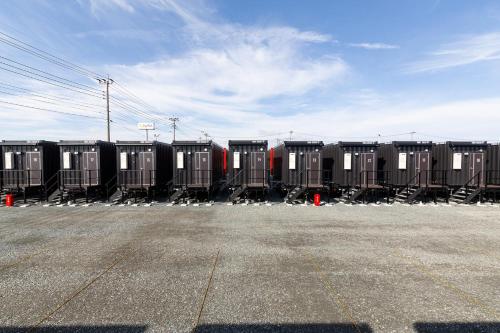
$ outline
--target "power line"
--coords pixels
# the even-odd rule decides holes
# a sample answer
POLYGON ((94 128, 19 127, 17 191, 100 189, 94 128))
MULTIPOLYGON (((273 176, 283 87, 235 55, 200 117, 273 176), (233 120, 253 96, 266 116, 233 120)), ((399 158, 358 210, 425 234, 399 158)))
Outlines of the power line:
MULTIPOLYGON (((78 85, 83 87, 89 90, 100 92, 99 90, 87 85, 64 78, 50 73, 31 66, 22 63, 2 56, 0 56, 0 58, 12 63, 22 66, 41 73, 54 77, 61 80, 66 81, 74 85, 78 85)), ((7 65, 16 68, 15 66, 6 64, 7 65)), ((35 75, 39 75, 40 74, 32 73, 35 75)))
POLYGON ((126 104, 118 100, 113 96, 110 96, 111 100, 109 101, 113 104, 122 108, 122 109, 132 113, 137 116, 151 120, 156 121, 157 119, 142 111, 126 104))
POLYGON ((100 96, 82 91, 66 86, 61 85, 56 83, 45 80, 35 77, 25 74, 14 71, 0 66, 0 69, 6 71, 32 79, 49 84, 55 86, 69 90, 82 94, 88 95, 93 97, 102 98, 102 96, 100 96))
MULTIPOLYGON (((30 98, 30 100, 37 101, 39 102, 57 106, 62 106, 59 104, 54 102, 43 100, 42 100, 35 98, 30 98)), ((86 111, 93 108, 86 106, 85 108, 77 106, 72 106, 72 108, 84 111, 86 111)), ((19 96, 21 95, 11 93, 0 90, 0 93, 12 96, 19 96)), ((1 86, 0 88, 2 88, 1 86)), ((26 98, 25 96, 24 98, 26 98)))
MULTIPOLYGON (((31 74, 48 80, 54 81, 60 84, 66 85, 76 89, 78 89, 92 93, 100 93, 100 91, 99 90, 91 89, 84 87, 79 87, 80 84, 76 83, 72 83, 74 82, 49 74, 49 76, 44 75, 36 73, 32 71, 28 70, 0 61, 0 64, 16 69, 16 70, 31 74), (58 79, 51 78, 50 76, 56 77, 58 79), (63 81, 68 81, 71 83, 67 83, 63 81)), ((24 67, 28 67, 30 66, 26 66, 24 67)))
POLYGON ((21 107, 39 110, 41 111, 54 113, 67 115, 76 116, 94 119, 105 120, 102 118, 74 113, 59 111, 48 109, 21 104, 9 102, 1 100, 0 99, 0 103, 2 103, 21 107))
POLYGON ((129 90, 117 82, 118 89, 122 91, 125 95, 127 95, 133 99, 134 99, 140 103, 137 104, 141 104, 146 107, 152 109, 157 110, 155 111, 159 112, 159 110, 144 100, 140 98, 129 90))
POLYGON ((99 105, 90 103, 82 102, 75 102, 71 99, 67 97, 64 97, 45 93, 43 94, 36 93, 31 90, 6 83, 0 82, 0 88, 5 89, 30 95, 49 100, 57 101, 61 101, 64 103, 77 105, 85 107, 100 108, 104 105, 99 105))
MULTIPOLYGON (((117 97, 114 96, 110 97, 116 101, 120 101, 123 105, 124 104, 128 107, 135 110, 136 111, 141 113, 147 117, 153 120, 162 122, 166 124, 170 125, 168 119, 156 114, 148 112, 149 111, 144 111, 144 109, 140 109, 135 106, 130 104, 126 101, 117 98, 117 97)), ((148 108, 154 109, 154 107, 150 106, 148 108)), ((146 105, 147 106, 148 105, 143 103, 142 106, 146 105)), ((134 103, 137 104, 139 103, 134 103)))
POLYGON ((92 79, 96 79, 100 77, 100 75, 94 72, 83 67, 66 60, 42 50, 30 44, 20 40, 12 36, 0 31, 0 35, 5 37, 0 37, 0 42, 2 42, 19 49, 43 59, 52 63, 79 73, 83 75, 91 77, 92 79), (18 45, 20 44, 27 46, 28 48, 18 45), (11 40, 16 42, 9 41, 11 40), (31 50, 27 48, 33 49, 31 50))
POLYGON ((124 101, 122 101, 113 96, 110 96, 111 100, 111 102, 118 105, 124 109, 135 114, 153 121, 156 122, 162 123, 166 125, 170 126, 170 124, 167 120, 163 120, 163 118, 149 114, 149 113, 135 107, 129 104, 128 104, 124 101))
POLYGON ((390 137, 394 137, 398 136, 409 135, 413 133, 411 132, 400 133, 394 134, 385 135, 367 136, 349 136, 351 137, 343 136, 331 136, 315 134, 300 132, 294 132, 297 134, 301 134, 306 136, 317 137, 333 139, 360 139, 373 138, 390 137))

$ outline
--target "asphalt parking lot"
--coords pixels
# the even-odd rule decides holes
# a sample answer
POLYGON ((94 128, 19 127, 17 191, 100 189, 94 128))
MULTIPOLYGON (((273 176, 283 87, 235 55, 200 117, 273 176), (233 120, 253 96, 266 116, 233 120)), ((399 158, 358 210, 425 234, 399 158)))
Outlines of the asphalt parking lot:
POLYGON ((54 207, 0 208, 0 332, 278 332, 489 332, 500 332, 500 208, 496 206, 435 206, 431 205, 351 206, 338 204, 331 207, 276 206, 148 207, 54 207))

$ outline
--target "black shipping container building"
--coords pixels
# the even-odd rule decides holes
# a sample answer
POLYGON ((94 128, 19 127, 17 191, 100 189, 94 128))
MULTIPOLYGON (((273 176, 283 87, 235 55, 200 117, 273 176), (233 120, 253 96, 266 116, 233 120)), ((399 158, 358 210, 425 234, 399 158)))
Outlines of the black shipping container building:
POLYGON ((460 187, 467 184, 477 186, 481 186, 485 184, 486 168, 486 153, 489 145, 485 142, 455 142, 449 141, 445 143, 437 144, 434 149, 435 170, 447 170, 446 185, 453 187, 460 187))
POLYGON ((176 191, 171 197, 171 201, 176 201, 187 194, 191 195, 206 194, 209 198, 211 193, 219 187, 223 178, 224 169, 224 152, 222 147, 210 140, 205 142, 199 141, 175 141, 172 143, 173 157, 173 175, 172 182, 176 191))
POLYGON ((380 149, 380 164, 387 177, 388 184, 393 187, 396 201, 412 203, 419 199, 427 201, 431 197, 436 203, 438 196, 443 195, 448 199, 448 188, 446 183, 447 175, 447 171, 434 168, 433 150, 434 146, 431 141, 394 141, 394 142, 382 145, 380 149))
POLYGON ((250 192, 258 192, 263 196, 268 187, 269 175, 268 144, 267 140, 231 140, 228 142, 227 171, 227 181, 228 185, 233 191, 229 199, 230 201, 234 201, 244 196, 250 192))
POLYGON ((170 144, 154 141, 116 141, 116 148, 117 178, 117 186, 123 195, 130 192, 146 192, 148 196, 166 188, 168 183, 172 178, 172 148, 170 144))
POLYGON ((404 187, 408 185, 427 186, 432 184, 432 177, 433 163, 432 157, 433 143, 430 141, 396 141, 386 144, 382 144, 380 148, 380 154, 382 170, 387 171, 387 183, 395 187, 404 187))
POLYGON ((115 182, 116 172, 116 153, 115 144, 110 142, 89 140, 84 140, 80 141, 59 141, 60 165, 58 181, 61 193, 85 192, 88 200, 89 190, 92 190, 96 195, 104 194, 106 187, 115 182))
POLYGON ((324 182, 324 176, 322 158, 323 160, 323 149, 324 145, 322 141, 284 141, 284 143, 274 149, 274 160, 273 181, 278 182, 281 187, 287 194, 286 200, 289 202, 296 202, 301 196, 305 194, 307 200, 310 191, 321 191, 326 189, 324 182))
POLYGON ((378 142, 341 142, 335 144, 331 144, 325 147, 325 156, 324 163, 332 173, 332 180, 334 188, 341 194, 343 199, 350 202, 358 201, 360 198, 364 201, 373 200, 378 200, 382 194, 388 195, 389 189, 386 183, 387 179, 387 175, 379 167, 379 148, 380 146, 378 142))
POLYGON ((434 149, 435 170, 446 170, 446 176, 445 183, 450 189, 450 200, 459 203, 471 203, 477 200, 482 200, 486 183, 487 152, 489 145, 485 142, 456 142, 448 141, 448 142, 436 145, 434 149))
POLYGON ((1 189, 6 192, 22 193, 25 199, 32 194, 37 194, 40 199, 45 198, 56 189, 57 181, 57 172, 59 165, 59 156, 56 142, 44 141, 4 141, 0 142, 2 158, 0 164, 3 168, 0 173, 1 189))
POLYGON ((332 171, 332 181, 336 187, 345 188, 349 188, 361 186, 374 186, 378 184, 378 152, 379 144, 376 142, 339 142, 336 144, 330 144, 325 147, 325 157, 324 161, 326 166, 332 171))

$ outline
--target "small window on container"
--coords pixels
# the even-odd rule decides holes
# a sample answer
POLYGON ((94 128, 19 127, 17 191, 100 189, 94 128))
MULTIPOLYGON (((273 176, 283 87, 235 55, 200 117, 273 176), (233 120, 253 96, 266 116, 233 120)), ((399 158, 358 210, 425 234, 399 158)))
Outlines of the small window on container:
POLYGON ((177 152, 176 160, 177 159, 176 163, 177 165, 177 169, 183 169, 184 167, 184 152, 177 152))
POLYGON ((453 156, 453 170, 461 170, 462 168, 462 153, 454 153, 453 156))
POLYGON ((233 168, 235 169, 239 169, 240 167, 240 152, 234 152, 233 155, 233 168))
POLYGON ((402 170, 406 170, 407 168, 407 153, 399 153, 398 162, 398 169, 402 170))
POLYGON ((63 155, 63 169, 71 169, 71 152, 64 152, 63 155))
POLYGON ((5 169, 9 170, 14 169, 14 153, 12 152, 7 152, 4 154, 5 158, 4 156, 5 165, 5 169))
POLYGON ((295 170, 296 168, 296 153, 289 153, 289 170, 295 170))
POLYGON ((352 168, 352 154, 350 153, 344 153, 344 170, 351 170, 352 168))
POLYGON ((128 154, 125 152, 121 152, 120 155, 120 168, 121 170, 125 170, 128 169, 128 154))

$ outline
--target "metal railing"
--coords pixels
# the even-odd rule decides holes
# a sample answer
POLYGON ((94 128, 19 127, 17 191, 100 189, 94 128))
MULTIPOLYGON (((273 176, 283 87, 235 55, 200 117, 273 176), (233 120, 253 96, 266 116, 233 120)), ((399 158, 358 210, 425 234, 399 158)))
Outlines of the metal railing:
MULTIPOLYGON (((409 172, 407 175, 407 180, 403 188, 408 188, 413 186, 424 187, 428 188, 432 185, 438 185, 443 187, 447 186, 448 170, 417 170, 411 177, 409 172)), ((394 181, 397 182, 397 180, 394 181)))
POLYGON ((363 170, 365 171, 360 171, 358 179, 357 186, 367 189, 371 186, 378 186, 387 187, 389 171, 375 170, 377 171, 369 170, 363 170))
POLYGON ((62 189, 69 187, 73 187, 82 188, 96 186, 100 185, 101 181, 100 180, 99 170, 78 170, 73 169, 69 170, 59 170, 57 176, 58 174, 58 180, 59 188, 62 189))
POLYGON ((18 189, 25 188, 33 186, 43 186, 44 184, 42 176, 42 170, 19 170, 9 169, 7 170, 0 170, 1 175, 0 178, 1 184, 0 182, 1 188, 14 188, 18 189), (33 180, 37 180, 34 183, 33 180))
POLYGON ((181 169, 176 169, 176 174, 173 180, 173 186, 182 186, 186 188, 207 188, 212 186, 212 178, 213 180, 212 173, 213 169, 203 169, 197 170, 189 169, 191 170, 181 169))
POLYGON ((463 186, 465 189, 467 194, 469 191, 469 189, 474 188, 474 189, 482 186, 482 179, 481 174, 482 176, 482 171, 479 171, 473 175, 463 186))
POLYGON ((294 182, 289 180, 289 185, 296 186, 305 186, 306 188, 313 187, 321 187, 325 185, 325 179, 329 179, 331 177, 329 173, 331 172, 330 170, 320 169, 304 169, 297 174, 292 176, 289 169, 289 175, 288 173, 289 178, 293 178, 298 179, 298 184, 291 184, 294 182), (312 181, 313 179, 318 181, 312 181))
POLYGON ((270 173, 270 169, 263 169, 259 170, 242 168, 229 180, 227 181, 228 185, 233 186, 243 186, 262 187, 266 187, 269 183, 270 173))
POLYGON ((120 170, 118 174, 118 186, 125 188, 135 188, 140 187, 138 188, 144 189, 147 187, 157 186, 157 170, 120 170))
POLYGON ((351 188, 354 187, 366 188, 372 185, 376 185, 387 186, 388 182, 390 171, 385 171, 379 170, 375 171, 371 170, 365 170, 357 172, 348 172, 344 179, 344 186, 351 188))

